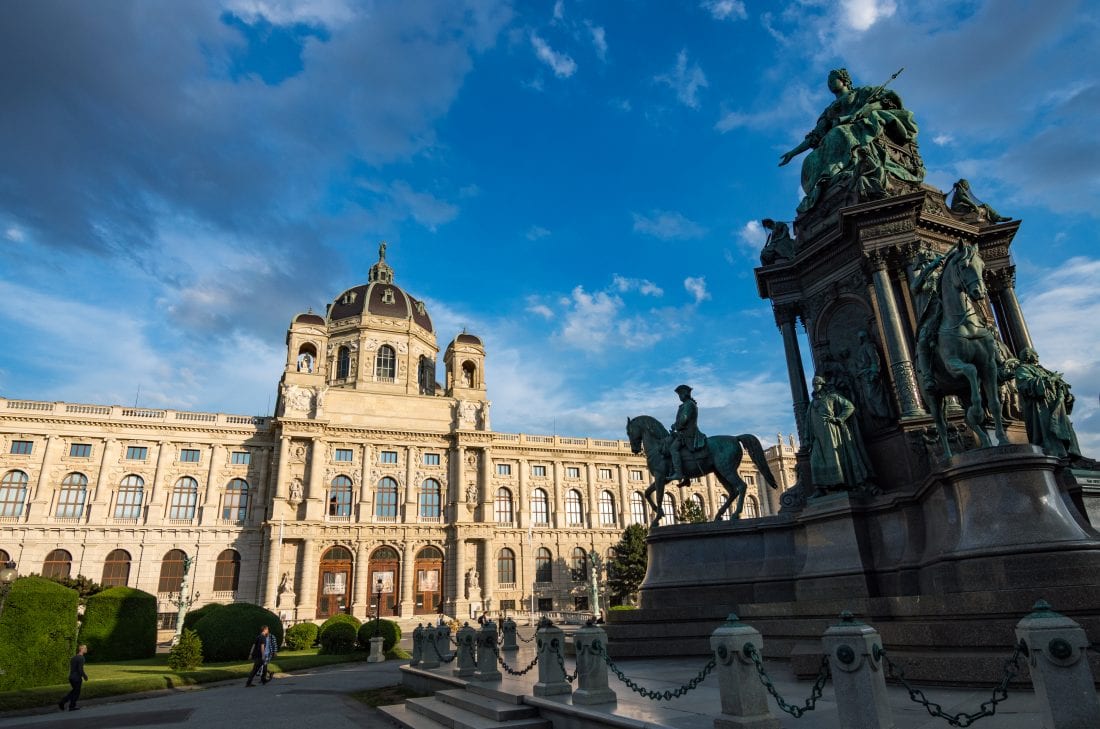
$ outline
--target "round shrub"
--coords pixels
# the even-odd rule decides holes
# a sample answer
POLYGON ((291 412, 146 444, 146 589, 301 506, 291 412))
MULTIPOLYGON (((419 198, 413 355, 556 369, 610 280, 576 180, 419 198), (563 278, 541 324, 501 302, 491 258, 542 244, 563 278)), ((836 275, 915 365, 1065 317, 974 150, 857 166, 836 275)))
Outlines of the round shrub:
POLYGON ((340 623, 345 623, 351 625, 354 631, 358 629, 361 623, 358 619, 351 615, 343 613, 337 613, 322 623, 318 632, 318 638, 323 637, 324 633, 333 625, 340 623))
POLYGON ((69 660, 75 654, 77 646, 77 613, 78 595, 76 591, 40 577, 30 576, 14 580, 6 598, 0 620, 0 666, 5 670, 0 676, 0 692, 54 684, 64 684, 68 674, 69 660))
MULTIPOLYGON (((402 635, 401 627, 395 622, 386 619, 378 620, 378 633, 384 638, 383 645, 383 652, 389 652, 398 642, 402 635)), ((371 620, 363 624, 359 629, 357 638, 361 649, 370 650, 370 640, 375 634, 375 621, 371 620)))
POLYGON ((289 650, 303 650, 312 646, 317 640, 319 631, 317 624, 310 622, 303 622, 290 627, 286 632, 286 645, 289 650))
POLYGON ((346 654, 351 652, 355 649, 356 629, 350 622, 340 621, 331 625, 320 635, 321 653, 328 654, 346 654))
POLYGON ((188 611, 185 615, 182 629, 193 629, 195 624, 201 619, 226 605, 219 603, 211 603, 198 608, 188 611))
POLYGON ((89 647, 88 662, 107 662, 152 657, 156 651, 157 617, 157 601, 155 596, 137 589, 117 585, 87 597, 85 610, 80 633, 79 641, 89 647))
POLYGON ((254 641, 262 626, 267 625, 280 646, 284 635, 282 624, 278 616, 260 606, 248 603, 232 603, 210 612, 195 623, 194 630, 202 641, 205 661, 213 663, 248 659, 254 641))
POLYGON ((175 671, 192 670, 201 666, 203 661, 202 642, 194 631, 189 629, 183 629, 179 640, 169 651, 167 662, 169 667, 175 671))

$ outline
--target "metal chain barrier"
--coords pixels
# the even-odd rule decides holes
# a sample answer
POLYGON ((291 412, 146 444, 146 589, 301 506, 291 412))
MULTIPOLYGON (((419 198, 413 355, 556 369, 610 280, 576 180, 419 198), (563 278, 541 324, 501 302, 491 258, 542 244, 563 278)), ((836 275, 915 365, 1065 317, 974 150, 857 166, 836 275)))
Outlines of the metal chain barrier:
POLYGON ((515 633, 518 640, 524 643, 531 643, 537 638, 536 634, 533 634, 532 637, 527 639, 523 638, 518 629, 517 629, 515 633))
POLYGON ((876 659, 882 660, 887 668, 886 678, 898 680, 908 692, 911 700, 923 706, 931 716, 944 719, 951 727, 968 727, 978 720, 996 713, 997 704, 1008 698, 1008 684, 1021 670, 1019 659, 1021 655, 1027 655, 1026 645, 1021 641, 1016 644, 1012 655, 1005 661, 1002 679, 993 690, 990 700, 982 703, 978 711, 971 713, 962 712, 952 715, 943 711, 940 705, 927 699, 922 691, 910 685, 906 679, 902 667, 891 661, 882 646, 876 646, 874 653, 876 659))
POLYGON ((593 640, 592 649, 601 655, 610 670, 629 688, 643 697, 656 701, 673 699, 681 697, 697 687, 716 667, 716 660, 712 657, 698 674, 685 684, 676 689, 652 690, 638 685, 624 674, 614 663, 606 652, 601 642, 593 640))
POLYGON ((453 662, 457 656, 457 652, 451 654, 449 658, 447 658, 441 655, 435 640, 429 639, 427 642, 431 644, 432 649, 436 654, 440 661, 445 664, 453 662))
POLYGON ((745 657, 752 660, 762 684, 770 695, 775 699, 779 708, 795 718, 800 718, 807 712, 815 709, 817 701, 822 697, 824 686, 831 676, 831 671, 827 656, 823 658, 819 671, 811 690, 811 694, 801 706, 789 704, 781 697, 767 673, 761 656, 752 643, 746 643, 742 651, 745 657))
POLYGON ((496 646, 493 646, 493 650, 499 664, 509 675, 518 677, 526 674, 534 668, 538 661, 538 654, 525 668, 518 670, 514 669, 505 662, 496 646))
POLYGON ((564 675, 564 679, 571 684, 577 678, 577 672, 576 669, 572 675, 567 672, 564 663, 564 658, 559 647, 555 647, 554 651, 558 663, 564 675))

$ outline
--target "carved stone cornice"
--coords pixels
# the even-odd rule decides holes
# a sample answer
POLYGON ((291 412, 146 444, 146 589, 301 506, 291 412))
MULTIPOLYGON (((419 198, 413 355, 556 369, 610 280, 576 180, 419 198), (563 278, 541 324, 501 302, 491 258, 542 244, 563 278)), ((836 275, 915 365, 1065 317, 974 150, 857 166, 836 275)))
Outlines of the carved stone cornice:
POLYGON ((999 292, 1006 289, 1010 289, 1015 287, 1015 279, 1016 267, 1012 265, 997 269, 985 269, 984 276, 987 286, 991 292, 999 292))

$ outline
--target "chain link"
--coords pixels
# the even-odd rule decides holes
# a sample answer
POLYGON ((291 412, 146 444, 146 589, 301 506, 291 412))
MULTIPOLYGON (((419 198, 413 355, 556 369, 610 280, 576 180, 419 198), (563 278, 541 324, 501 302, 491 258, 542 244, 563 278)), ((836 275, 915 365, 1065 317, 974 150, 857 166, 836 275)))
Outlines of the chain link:
POLYGON ((504 660, 496 646, 493 646, 493 650, 499 664, 509 675, 518 677, 526 674, 532 670, 538 661, 538 655, 536 654, 534 658, 525 668, 517 670, 509 666, 504 660))
POLYGON ((532 643, 536 639, 537 635, 532 635, 532 637, 528 639, 523 638, 517 629, 516 636, 518 640, 524 643, 532 643))
POLYGON ((1008 685, 1021 669, 1019 659, 1022 654, 1026 655, 1026 646, 1021 640, 1014 648, 1012 655, 1005 661, 1003 675, 999 683, 994 687, 990 700, 982 703, 978 711, 971 713, 962 712, 952 715, 943 711, 940 705, 927 699, 922 691, 910 685, 905 677, 903 668, 891 661, 882 646, 875 646, 874 657, 883 661, 887 669, 886 678, 897 679, 908 692, 911 700, 915 703, 921 704, 931 716, 944 719, 951 727, 968 727, 978 720, 996 713, 997 704, 1008 698, 1008 685))
POLYGON ((823 657, 819 671, 812 687, 810 697, 806 699, 802 706, 790 705, 781 697, 767 673, 760 655, 752 643, 746 643, 743 649, 743 654, 753 662, 762 684, 770 695, 775 699, 779 708, 795 718, 801 718, 806 712, 814 710, 817 702, 822 696, 825 683, 831 677, 831 672, 828 657, 823 657))
POLYGON ((567 672, 564 663, 564 659, 560 649, 560 647, 553 647, 558 664, 562 671, 564 679, 571 684, 576 679, 578 671, 577 673, 576 669, 572 675, 567 672))
POLYGON ((716 660, 712 657, 699 673, 689 681, 676 689, 652 690, 638 685, 623 673, 614 663, 604 649, 599 640, 593 641, 592 650, 600 654, 611 671, 629 688, 643 697, 657 701, 664 700, 666 701, 681 697, 697 687, 716 667, 716 660))
POLYGON ((439 650, 435 640, 429 639, 426 641, 429 642, 433 650, 441 662, 446 664, 454 661, 457 656, 457 652, 450 654, 449 658, 442 655, 439 650))

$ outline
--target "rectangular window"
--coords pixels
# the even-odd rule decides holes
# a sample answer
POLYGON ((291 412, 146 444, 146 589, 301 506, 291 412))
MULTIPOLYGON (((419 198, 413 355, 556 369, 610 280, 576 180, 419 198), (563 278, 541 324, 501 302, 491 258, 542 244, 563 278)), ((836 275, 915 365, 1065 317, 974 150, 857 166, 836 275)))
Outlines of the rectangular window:
POLYGON ((32 453, 33 447, 33 441, 19 440, 12 440, 10 454, 28 455, 32 453))
POLYGON ((441 461, 440 454, 436 453, 425 453, 423 456, 423 461, 424 465, 440 465, 441 461))
POLYGON ((545 477, 547 472, 546 471, 546 465, 532 465, 532 477, 545 477))
POLYGON ((515 606, 516 604, 514 599, 512 600, 500 600, 500 610, 506 612, 514 612, 516 608, 515 606))
POLYGON ((612 470, 608 468, 599 468, 599 478, 602 480, 610 480, 612 477, 612 470))
POLYGON ((575 596, 574 601, 574 606, 575 610, 580 611, 585 611, 589 610, 589 600, 587 596, 575 596))
POLYGON ((580 478, 580 467, 566 467, 566 478, 580 478))
POLYGON ((643 480, 643 475, 641 470, 630 470, 630 476, 631 480, 639 481, 643 480))
POLYGON ((504 476, 510 476, 512 472, 511 464, 503 463, 498 463, 496 467, 497 475, 504 476))
POLYGON ((387 464, 398 464, 397 451, 381 451, 379 458, 380 463, 387 464))
POLYGON ((334 460, 340 462, 349 462, 353 461, 353 453, 352 449, 346 449, 339 448, 335 449, 334 460))
POLYGON ((250 452, 241 451, 231 452, 231 464, 236 465, 250 465, 250 452))
POLYGON ((70 457, 78 457, 85 458, 91 456, 91 444, 82 444, 74 443, 70 445, 70 457))
POLYGON ((553 610, 553 598, 537 598, 537 609, 542 612, 548 612, 553 610))
POLYGON ((126 460, 147 460, 148 449, 147 447, 133 446, 128 446, 126 453, 126 460))
POLYGON ((158 613, 159 630, 173 630, 176 628, 178 617, 178 611, 174 611, 172 612, 168 612, 158 613))
POLYGON ((200 451, 197 449, 181 449, 180 454, 180 462, 196 463, 200 461, 200 451))

